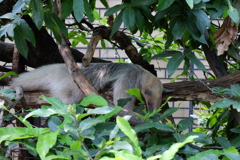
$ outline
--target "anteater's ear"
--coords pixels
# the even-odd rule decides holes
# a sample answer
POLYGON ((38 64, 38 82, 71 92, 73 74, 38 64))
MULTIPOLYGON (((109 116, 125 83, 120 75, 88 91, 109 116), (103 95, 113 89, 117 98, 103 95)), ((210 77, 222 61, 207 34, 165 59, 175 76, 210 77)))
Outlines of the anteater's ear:
POLYGON ((174 90, 163 88, 163 93, 170 93, 176 91, 174 90))
POLYGON ((147 88, 146 88, 144 92, 144 94, 149 95, 153 94, 152 93, 151 89, 147 88))

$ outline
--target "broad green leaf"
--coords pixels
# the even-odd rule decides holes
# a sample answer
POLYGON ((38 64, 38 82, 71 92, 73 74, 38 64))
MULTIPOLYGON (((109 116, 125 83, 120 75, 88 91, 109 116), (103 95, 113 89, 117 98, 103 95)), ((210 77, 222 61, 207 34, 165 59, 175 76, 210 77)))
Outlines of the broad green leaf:
POLYGON ((50 14, 52 21, 56 24, 54 25, 58 25, 57 26, 64 35, 65 36, 67 37, 68 33, 67 29, 63 21, 54 13, 50 12, 50 14))
POLYGON ((59 127, 62 123, 62 121, 56 116, 51 116, 48 120, 47 122, 48 126, 51 130, 55 132, 56 131, 58 130, 58 125, 59 127))
POLYGON ((0 144, 3 141, 7 140, 11 140, 24 139, 29 138, 36 137, 42 134, 48 133, 49 131, 49 129, 47 128, 32 128, 16 127, 4 127, 0 128, 0 144))
POLYGON ((25 120, 30 117, 35 116, 44 117, 48 117, 55 114, 62 115, 66 114, 67 112, 68 114, 68 109, 66 104, 63 103, 58 99, 54 97, 49 97, 39 96, 41 97, 46 101, 52 105, 51 107, 47 106, 42 106, 42 108, 41 109, 37 109, 33 111, 32 111, 28 114, 25 116, 24 120, 25 120))
POLYGON ((16 26, 16 24, 12 23, 8 23, 10 24, 7 24, 1 27, 0 30, 0 39, 3 35, 7 34, 11 37, 15 36, 14 35, 14 29, 16 26))
POLYGON ((84 12, 84 0, 73 0, 73 12, 75 17, 78 23, 79 22, 82 20, 84 12))
POLYGON ((45 100, 47 102, 52 105, 51 108, 56 109, 63 110, 63 112, 66 112, 67 110, 67 105, 60 100, 54 97, 49 97, 41 96, 38 98, 41 98, 45 100))
POLYGON ((176 17, 176 21, 173 25, 172 32, 173 35, 175 40, 181 39, 181 38, 183 35, 186 29, 186 22, 180 17, 176 17))
POLYGON ((117 105, 123 107, 129 102, 133 99, 131 98, 127 98, 125 99, 120 99, 116 102, 118 102, 117 105))
POLYGON ((168 50, 164 51, 161 53, 153 56, 152 59, 156 59, 164 57, 170 57, 176 54, 182 54, 182 52, 173 50, 168 50))
POLYGON ((228 11, 228 13, 230 17, 234 22, 234 23, 238 24, 239 22, 239 14, 237 10, 238 9, 236 9, 232 7, 230 7, 228 11))
POLYGON ((99 107, 94 109, 89 110, 87 113, 92 114, 106 114, 112 112, 114 109, 112 107, 104 106, 103 107, 99 107))
POLYGON ((100 119, 106 120, 113 116, 114 115, 115 115, 122 110, 122 107, 118 106, 112 107, 114 110, 111 112, 104 115, 99 116, 100 119))
POLYGON ((185 135, 177 133, 173 133, 173 135, 177 142, 182 142, 188 137, 185 135))
POLYGON ((134 145, 135 153, 139 158, 142 154, 142 151, 138 143, 138 139, 136 133, 132 128, 128 122, 124 119, 123 118, 118 116, 117 119, 117 123, 119 127, 124 134, 128 136, 128 137, 133 143, 134 145))
POLYGON ((230 160, 239 160, 240 159, 240 155, 239 154, 231 153, 221 153, 224 155, 230 160))
POLYGON ((32 19, 36 25, 39 30, 42 26, 43 22, 43 7, 42 9, 43 4, 41 0, 33 0, 32 2, 31 0, 32 12, 32 19))
POLYGON ((99 160, 144 160, 134 153, 132 153, 126 150, 116 151, 117 150, 112 150, 109 152, 114 154, 116 158, 111 159, 107 159, 104 157, 99 160))
POLYGON ((180 133, 181 132, 189 128, 190 126, 195 125, 192 119, 188 118, 181 120, 177 125, 177 129, 180 133))
MULTIPOLYGON (((204 36, 204 34, 200 33, 206 30, 206 27, 204 26, 203 30, 202 27, 200 27, 197 25, 198 23, 196 22, 198 22, 195 15, 191 12, 189 12, 191 11, 187 12, 188 16, 186 20, 186 22, 187 28, 191 36, 196 40, 204 44, 207 44, 207 42, 204 36), (199 28, 201 29, 200 31, 199 28)), ((202 25, 201 23, 198 25, 202 25)))
POLYGON ((84 8, 87 16, 92 23, 94 20, 93 13, 90 5, 87 0, 84 0, 84 8))
POLYGON ((174 132, 174 129, 168 125, 166 124, 162 124, 158 122, 149 122, 147 123, 138 125, 135 127, 135 131, 137 132, 141 132, 143 130, 151 128, 155 128, 161 131, 170 132, 174 132))
POLYGON ((191 10, 192 9, 193 9, 194 4, 194 0, 186 0, 187 3, 191 10))
POLYGON ((236 103, 237 103, 237 102, 233 100, 228 98, 226 98, 222 99, 222 100, 217 102, 210 107, 210 110, 212 110, 216 108, 227 108, 236 103))
POLYGON ((114 125, 116 126, 110 131, 109 140, 110 141, 115 138, 117 134, 119 131, 119 126, 118 125, 114 125))
POLYGON ((112 15, 117 12, 121 10, 121 11, 130 4, 126 3, 123 3, 123 4, 116 5, 113 7, 109 9, 107 9, 109 10, 105 12, 104 16, 108 16, 112 15))
POLYGON ((193 156, 188 158, 188 160, 204 160, 202 159, 207 160, 219 160, 218 157, 221 156, 222 151, 220 150, 212 149, 211 149, 204 151, 200 152, 193 156))
POLYGON ((113 150, 126 150, 132 153, 133 153, 133 149, 131 145, 126 141, 117 141, 111 146, 115 149, 113 150))
POLYGON ((59 155, 50 155, 46 157, 45 156, 44 160, 51 160, 56 159, 63 160, 66 159, 66 160, 70 159, 59 155))
POLYGON ((160 117, 159 121, 160 120, 162 120, 166 118, 174 113, 180 109, 178 108, 170 108, 165 111, 164 112, 160 117))
POLYGON ((104 120, 97 118, 92 118, 88 117, 90 118, 85 119, 82 121, 81 122, 79 126, 80 132, 84 132, 82 131, 86 130, 95 125, 98 123, 102 122, 104 120))
POLYGON ((144 104, 144 100, 142 98, 141 93, 139 88, 133 88, 131 89, 126 89, 128 90, 124 91, 130 95, 133 95, 137 97, 137 98, 140 102, 140 103, 144 104))
POLYGON ((224 153, 233 153, 239 155, 239 153, 237 149, 233 146, 228 147, 230 148, 223 149, 224 153))
POLYGON ((224 137, 217 137, 215 138, 218 143, 224 148, 226 149, 232 146, 230 142, 224 137))
POLYGON ((139 5, 147 6, 157 2, 157 0, 146 0, 148 1, 144 0, 134 0, 131 2, 131 6, 141 6, 139 5))
POLYGON ((21 13, 21 11, 25 5, 25 2, 22 0, 18 0, 17 2, 13 7, 12 13, 16 14, 17 13, 21 13))
POLYGON ((62 6, 61 4, 62 10, 61 8, 62 14, 62 18, 64 19, 69 16, 72 12, 73 10, 73 1, 72 0, 68 1, 70 0, 62 0, 62 6))
POLYGON ((37 45, 36 44, 35 36, 32 30, 28 24, 27 24, 25 20, 23 20, 22 22, 21 20, 20 26, 19 24, 21 31, 21 33, 24 39, 25 39, 32 43, 33 46, 37 45))
POLYGON ((189 52, 185 53, 184 51, 185 56, 194 63, 197 67, 199 69, 205 72, 207 72, 206 68, 205 67, 199 59, 193 54, 192 54, 189 52))
POLYGON ((101 2, 105 7, 105 8, 109 8, 108 3, 106 0, 100 0, 101 2))
POLYGON ((21 32, 22 30, 20 26, 16 26, 14 29, 14 37, 16 46, 19 52, 23 57, 27 59, 28 51, 28 47, 26 42, 24 38, 24 36, 21 32))
POLYGON ((49 149, 54 146, 57 140, 57 137, 59 133, 59 131, 55 131, 57 132, 52 132, 40 135, 39 135, 36 147, 36 150, 39 155, 42 158, 40 159, 45 159, 46 156, 49 151, 49 149))
POLYGON ((115 32, 117 32, 122 23, 123 10, 121 10, 121 11, 116 17, 113 24, 111 33, 110 38, 112 37, 115 32))
MULTIPOLYGON (((151 10, 147 6, 141 6, 140 10, 141 9, 141 11, 143 13, 143 15, 145 15, 147 17, 147 19, 149 19, 151 22, 154 22, 154 16, 152 15, 151 10)), ((148 20, 146 20, 145 22, 148 22, 148 20)), ((146 24, 145 24, 146 25, 146 24)), ((145 27, 146 27, 146 26, 145 27)))
POLYGON ((172 75, 177 69, 182 62, 184 58, 184 55, 181 53, 177 54, 174 54, 170 59, 167 65, 168 77, 172 76, 172 75))
POLYGON ((87 96, 83 98, 83 100, 78 104, 85 107, 91 104, 99 106, 108 106, 108 104, 106 100, 102 97, 98 95, 92 94, 91 94, 87 96))
POLYGON ((184 141, 180 143, 176 143, 172 145, 171 146, 170 148, 163 153, 161 158, 159 159, 162 160, 171 160, 173 159, 175 155, 181 147, 188 143, 193 142, 195 138, 199 137, 197 136, 190 136, 188 137, 184 140, 184 141))
POLYGON ((123 10, 123 14, 122 19, 124 23, 128 30, 129 29, 132 33, 135 27, 135 13, 133 8, 131 7, 127 7, 123 10))
POLYGON ((205 145, 208 145, 213 143, 211 138, 207 135, 202 133, 194 132, 190 132, 185 134, 187 136, 193 136, 194 135, 199 137, 194 139, 194 140, 199 143, 201 143, 205 145))
POLYGON ((6 77, 11 75, 12 76, 18 77, 18 74, 14 73, 16 72, 11 71, 4 74, 4 75, 0 77, 0 80, 6 77))
POLYGON ((9 98, 9 99, 14 100, 16 99, 16 95, 13 91, 12 89, 1 89, 0 91, 0 95, 4 95, 9 98))
POLYGON ((171 6, 172 4, 175 0, 158 0, 158 2, 157 11, 161 11, 171 6))

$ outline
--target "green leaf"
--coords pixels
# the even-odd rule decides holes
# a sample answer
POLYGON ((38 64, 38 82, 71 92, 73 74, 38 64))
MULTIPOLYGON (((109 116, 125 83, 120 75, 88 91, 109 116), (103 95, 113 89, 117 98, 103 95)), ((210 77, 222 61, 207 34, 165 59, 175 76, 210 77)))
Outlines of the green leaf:
POLYGON ((31 112, 25 116, 24 120, 25 120, 30 117, 35 116, 44 117, 48 117, 55 114, 63 115, 67 113, 68 113, 68 109, 66 104, 63 103, 58 99, 54 97, 48 97, 40 96, 40 98, 42 98, 47 102, 52 105, 51 107, 47 106, 42 106, 42 108, 41 109, 37 109, 31 112))
POLYGON ((19 26, 20 26, 22 36, 27 40, 32 43, 33 46, 36 46, 36 43, 35 36, 32 30, 26 22, 24 19, 23 22, 22 20, 19 26))
POLYGON ((170 59, 167 65, 168 77, 172 76, 172 75, 177 69, 182 62, 184 58, 184 55, 181 53, 177 54, 174 54, 170 59))
POLYGON ((99 106, 108 106, 108 104, 106 100, 102 97, 98 95, 92 94, 91 94, 83 98, 83 100, 78 104, 82 106, 87 106, 91 104, 99 106))
POLYGON ((64 19, 69 16, 72 12, 73 10, 73 1, 72 0, 68 1, 70 0, 62 0, 62 6, 61 4, 62 10, 61 8, 62 14, 62 18, 64 19))
POLYGON ((123 118, 118 116, 117 119, 117 123, 119 127, 124 134, 128 136, 128 138, 132 141, 134 145, 135 153, 138 157, 141 157, 142 153, 142 151, 138 143, 138 139, 136 133, 132 128, 128 122, 124 119, 123 118))
POLYGON ((173 133, 173 135, 177 142, 183 142, 186 138, 188 136, 181 134, 177 133, 173 133))
POLYGON ((141 93, 139 88, 131 88, 133 89, 128 89, 124 91, 130 95, 132 95, 136 96, 136 97, 140 102, 140 103, 144 104, 144 100, 142 98, 141 93))
POLYGON ((109 8, 108 3, 106 0, 100 0, 101 2, 105 7, 105 8, 109 8))
POLYGON ((206 68, 205 67, 202 63, 195 55, 195 54, 190 53, 192 52, 185 52, 184 50, 184 55, 196 65, 198 69, 203 71, 206 72, 207 72, 206 68))
POLYGON ((139 156, 134 153, 132 153, 126 150, 116 151, 117 150, 112 150, 109 152, 114 154, 116 158, 109 159, 104 157, 105 158, 101 158, 101 160, 143 160, 143 159, 139 157, 139 156))
POLYGON ((180 17, 176 17, 176 21, 173 25, 172 32, 173 35, 175 40, 181 39, 181 38, 183 35, 186 29, 186 22, 180 17))
POLYGON ((186 0, 187 3, 191 10, 192 8, 193 10, 194 2, 193 0, 186 0))
POLYGON ((133 149, 131 145, 126 141, 116 141, 112 146, 114 150, 126 150, 132 153, 133 153, 133 149))
POLYGON ((152 4, 157 2, 157 0, 146 0, 148 1, 144 0, 133 0, 131 4, 131 6, 139 6, 143 5, 144 6, 148 6, 152 4))
POLYGON ((3 26, 1 26, 0 31, 0 38, 7 33, 10 37, 13 37, 14 35, 14 29, 16 26, 16 24, 12 23, 8 23, 10 24, 7 24, 3 26))
POLYGON ((180 143, 176 143, 172 145, 171 146, 170 148, 163 153, 161 158, 159 159, 162 160, 172 160, 177 152, 178 152, 179 149, 186 144, 191 142, 195 140, 194 139, 198 137, 199 136, 191 136, 187 137, 184 141, 180 143))
POLYGON ((223 153, 224 156, 225 154, 226 158, 227 156, 229 160, 239 160, 240 159, 240 155, 233 153, 223 153))
POLYGON ((166 57, 170 57, 176 54, 182 54, 182 52, 173 50, 168 50, 164 51, 161 53, 153 56, 152 59, 156 59, 166 57))
POLYGON ((118 102, 117 105, 123 107, 129 102, 133 99, 131 98, 127 98, 125 99, 120 99, 116 102, 118 102))
POLYGON ((8 140, 12 140, 23 139, 35 137, 39 135, 44 134, 50 131, 49 130, 48 128, 32 128, 16 127, 3 127, 1 128, 0 129, 0 144, 3 141, 8 140))
POLYGON ((89 110, 87 113, 92 114, 106 114, 112 112, 114 109, 112 107, 104 106, 103 107, 99 107, 94 109, 89 110))
POLYGON ((92 23, 94 20, 92 9, 90 5, 87 0, 84 0, 84 8, 87 16, 92 23))
POLYGON ((13 91, 12 89, 1 89, 0 91, 0 95, 4 95, 10 99, 12 100, 16 100, 16 95, 13 91))
POLYGON ((103 121, 102 119, 96 118, 92 118, 88 117, 90 118, 85 119, 82 121, 81 122, 79 126, 80 132, 84 132, 83 131, 88 129, 97 124, 103 121))
POLYGON ((170 108, 165 111, 164 112, 160 117, 159 121, 160 120, 162 120, 166 118, 174 113, 180 109, 178 108, 170 108))
POLYGON ((226 149, 232 146, 230 142, 224 137, 217 137, 215 138, 218 143, 224 148, 226 149))
POLYGON ((239 15, 238 10, 232 7, 230 7, 228 11, 228 13, 230 17, 234 22, 234 23, 238 24, 239 22, 239 15))
POLYGON ((54 146, 52 145, 55 145, 59 131, 55 131, 57 132, 52 132, 40 135, 39 135, 36 147, 36 150, 39 155, 42 158, 40 159, 45 159, 45 157, 49 151, 50 148, 54 146))
POLYGON ((200 152, 193 156, 188 158, 188 160, 219 160, 219 158, 217 157, 221 156, 222 151, 214 149, 214 150, 212 149, 210 149, 206 151, 200 152))
POLYGON ((62 121, 56 116, 51 116, 48 120, 47 122, 48 126, 51 130, 55 132, 56 131, 58 130, 58 125, 59 127, 62 123, 62 121))
POLYGON ((43 22, 43 7, 42 9, 43 4, 41 0, 33 0, 35 1, 31 1, 32 11, 32 19, 36 25, 39 30, 42 26, 43 22))
POLYGON ((195 125, 192 119, 188 118, 181 120, 177 125, 177 129, 180 133, 181 132, 189 128, 190 126, 195 125))
POLYGON ((202 133, 194 132, 190 132, 185 134, 187 136, 193 136, 194 135, 199 137, 194 139, 194 140, 199 143, 201 143, 205 145, 208 145, 213 143, 211 138, 207 135, 202 133))
POLYGON ((67 37, 68 36, 68 32, 64 22, 54 13, 50 12, 51 18, 52 20, 55 24, 60 30, 64 35, 65 36, 67 37))
POLYGON ((16 72, 11 71, 10 72, 4 73, 0 78, 0 80, 8 76, 13 76, 18 77, 18 74, 14 73, 16 72))
POLYGON ((27 59, 28 51, 28 47, 26 42, 24 38, 24 36, 21 32, 22 30, 20 26, 16 26, 14 29, 14 37, 16 46, 19 52, 23 57, 27 59))
POLYGON ((73 0, 73 12, 75 17, 78 23, 79 22, 82 20, 84 12, 84 0, 73 0))
POLYGON ((161 11, 171 6, 172 4, 175 0, 159 0, 158 2, 157 11, 161 11))
MULTIPOLYGON (((222 100, 217 102, 208 109, 212 110, 216 108, 227 108, 231 106, 232 105, 237 104, 239 104, 237 102, 233 100, 228 98, 226 98, 222 99, 222 100)), ((237 106, 239 105, 235 105, 237 106)))
POLYGON ((147 123, 138 125, 135 127, 135 131, 138 132, 142 131, 143 130, 151 128, 155 128, 161 131, 170 132, 174 132, 175 130, 171 127, 169 125, 158 123, 160 122, 149 122, 147 123))
POLYGON ((122 107, 118 106, 112 107, 114 110, 111 112, 104 115, 99 116, 99 118, 104 119, 102 120, 107 120, 108 119, 114 115, 115 115, 122 110, 122 107))
POLYGON ((132 33, 135 28, 135 13, 133 8, 131 7, 126 7, 125 9, 124 7, 122 19, 124 23, 127 28, 128 29, 129 29, 132 33))
POLYGON ((122 23, 123 10, 121 10, 121 11, 116 17, 113 24, 111 33, 110 38, 112 37, 115 32, 117 32, 122 23))
POLYGON ((123 9, 129 5, 128 3, 124 3, 122 4, 116 5, 113 7, 109 9, 107 9, 109 10, 105 12, 104 16, 108 16, 112 15, 117 12, 121 10, 121 13, 123 9))

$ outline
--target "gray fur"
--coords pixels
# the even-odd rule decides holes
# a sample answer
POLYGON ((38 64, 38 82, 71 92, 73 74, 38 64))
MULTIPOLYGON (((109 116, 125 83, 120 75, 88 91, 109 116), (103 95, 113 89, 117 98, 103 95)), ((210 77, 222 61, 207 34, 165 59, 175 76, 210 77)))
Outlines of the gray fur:
MULTIPOLYGON (((87 79, 91 82, 97 91, 107 86, 111 86, 113 89, 113 96, 114 104, 116 105, 118 99, 131 97, 132 101, 127 104, 124 108, 131 110, 133 110, 134 105, 136 98, 128 95, 125 91, 127 89, 136 88, 140 88, 142 94, 146 101, 148 109, 154 109, 158 108, 161 103, 162 93, 163 88, 161 83, 159 79, 146 70, 140 66, 131 64, 121 63, 96 63, 89 66, 90 67, 85 68, 80 65, 81 70, 85 75, 87 79)), ((50 92, 51 96, 57 97, 65 103, 79 103, 84 96, 83 92, 78 88, 70 74, 65 64, 53 64, 51 65, 43 66, 33 71, 21 74, 18 78, 14 78, 12 82, 11 87, 21 86, 24 91, 46 90, 50 92)))

